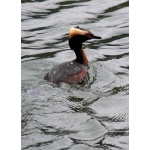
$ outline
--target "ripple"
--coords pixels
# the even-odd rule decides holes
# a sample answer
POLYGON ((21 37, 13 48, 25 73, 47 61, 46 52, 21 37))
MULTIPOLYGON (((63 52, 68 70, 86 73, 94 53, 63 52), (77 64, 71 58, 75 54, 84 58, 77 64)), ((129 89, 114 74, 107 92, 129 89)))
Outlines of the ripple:
POLYGON ((125 0, 115 0, 110 2, 109 0, 89 0, 85 1, 61 0, 21 0, 22 7, 21 14, 22 31, 21 40, 21 51, 22 71, 21 75, 22 89, 21 101, 22 113, 21 121, 22 149, 49 149, 54 150, 63 149, 78 150, 119 149, 129 150, 129 108, 128 104, 129 88, 129 12, 129 1, 125 0), (90 63, 89 73, 87 77, 87 83, 80 85, 72 85, 64 84, 56 85, 48 83, 43 80, 45 73, 58 64, 75 59, 75 53, 69 48, 68 41, 68 31, 71 26, 78 26, 88 29, 94 33, 102 37, 102 41, 91 40, 84 43, 84 49, 90 63))
POLYGON ((97 120, 91 119, 89 120, 84 124, 81 124, 80 129, 81 130, 77 133, 70 135, 70 138, 74 140, 74 141, 78 141, 79 142, 80 140, 81 144, 83 141, 85 144, 85 140, 87 142, 92 141, 100 137, 104 134, 107 133, 107 129, 104 128, 97 120))

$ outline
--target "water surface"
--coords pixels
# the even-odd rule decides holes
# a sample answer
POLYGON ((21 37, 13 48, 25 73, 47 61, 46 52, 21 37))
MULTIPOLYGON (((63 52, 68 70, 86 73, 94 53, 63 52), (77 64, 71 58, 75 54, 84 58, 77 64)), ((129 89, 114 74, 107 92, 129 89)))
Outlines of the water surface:
POLYGON ((22 9, 21 13, 22 31, 21 39, 22 47, 22 104, 22 150, 99 150, 128 150, 129 140, 128 106, 129 86, 129 50, 128 52, 129 44, 129 27, 128 12, 129 2, 125 0, 115 0, 111 1, 107 0, 78 0, 74 1, 68 0, 22 0, 22 9), (46 82, 43 79, 46 73, 53 67, 63 62, 69 61, 75 58, 74 52, 68 47, 68 32, 71 26, 79 26, 88 29, 97 35, 102 37, 102 41, 96 40, 88 41, 84 43, 84 48, 90 63, 89 76, 88 82, 84 85, 74 85, 62 84, 57 86, 46 82))

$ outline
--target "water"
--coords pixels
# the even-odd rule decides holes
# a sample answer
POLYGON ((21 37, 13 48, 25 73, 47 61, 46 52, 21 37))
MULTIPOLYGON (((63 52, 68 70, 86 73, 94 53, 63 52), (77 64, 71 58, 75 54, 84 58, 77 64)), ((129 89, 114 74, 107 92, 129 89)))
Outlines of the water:
POLYGON ((22 44, 22 128, 22 150, 99 150, 128 150, 129 142, 128 98, 129 94, 129 58, 128 45, 129 35, 128 30, 129 26, 128 13, 129 2, 125 0, 115 0, 111 1, 107 0, 80 0, 75 1, 63 0, 22 0, 22 10, 21 14, 22 22, 22 36, 21 40, 22 44), (89 81, 84 85, 71 85, 65 84, 57 85, 53 85, 44 81, 43 79, 46 73, 55 65, 71 60, 75 58, 74 52, 68 47, 68 32, 70 27, 78 26, 88 29, 97 35, 102 37, 102 41, 96 40, 88 41, 84 43, 84 48, 90 63, 89 76, 89 81))

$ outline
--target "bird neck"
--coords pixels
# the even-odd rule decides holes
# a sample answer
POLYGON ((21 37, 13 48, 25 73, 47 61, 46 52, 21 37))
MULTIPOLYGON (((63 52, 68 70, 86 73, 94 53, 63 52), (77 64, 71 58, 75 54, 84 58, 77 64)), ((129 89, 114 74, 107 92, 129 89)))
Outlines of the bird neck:
POLYGON ((74 51, 76 55, 76 61, 87 66, 89 66, 89 63, 85 53, 82 47, 81 45, 81 47, 75 50, 74 51))

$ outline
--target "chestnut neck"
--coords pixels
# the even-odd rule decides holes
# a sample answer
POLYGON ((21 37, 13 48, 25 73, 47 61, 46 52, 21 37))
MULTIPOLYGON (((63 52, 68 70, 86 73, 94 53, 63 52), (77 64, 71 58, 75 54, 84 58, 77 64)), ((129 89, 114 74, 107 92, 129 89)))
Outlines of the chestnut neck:
POLYGON ((82 45, 79 49, 75 49, 74 51, 76 55, 76 61, 87 66, 89 66, 89 63, 86 55, 82 47, 82 45))
POLYGON ((84 51, 82 47, 82 43, 86 41, 87 40, 89 39, 85 36, 83 35, 77 35, 69 39, 69 45, 72 50, 74 50, 74 51, 76 55, 76 61, 87 66, 89 66, 88 61, 88 60, 84 51))

